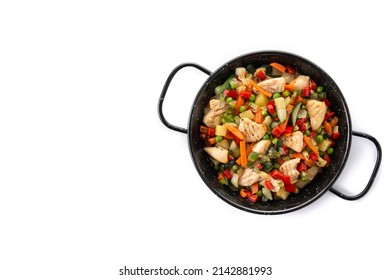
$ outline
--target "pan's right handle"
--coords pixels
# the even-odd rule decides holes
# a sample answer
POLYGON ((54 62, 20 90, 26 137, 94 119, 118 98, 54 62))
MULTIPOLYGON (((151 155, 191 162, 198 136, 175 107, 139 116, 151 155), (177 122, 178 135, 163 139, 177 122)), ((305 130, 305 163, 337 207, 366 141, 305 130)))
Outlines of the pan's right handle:
POLYGON ((375 179, 381 163, 382 155, 382 151, 381 146, 377 140, 377 139, 372 136, 368 134, 355 131, 352 131, 352 135, 364 138, 372 142, 375 146, 377 151, 377 155, 376 162, 369 180, 366 186, 359 194, 355 195, 349 195, 345 194, 334 188, 330 188, 330 191, 334 194, 346 200, 356 200, 362 198, 370 189, 375 179))
POLYGON ((208 75, 212 73, 211 71, 197 64, 193 63, 183 63, 174 68, 168 77, 162 90, 158 103, 158 111, 159 117, 162 123, 167 127, 173 130, 184 133, 187 133, 187 129, 183 128, 173 125, 167 121, 164 115, 162 110, 164 99, 170 84, 172 80, 179 70, 186 67, 193 67, 203 72, 208 75))

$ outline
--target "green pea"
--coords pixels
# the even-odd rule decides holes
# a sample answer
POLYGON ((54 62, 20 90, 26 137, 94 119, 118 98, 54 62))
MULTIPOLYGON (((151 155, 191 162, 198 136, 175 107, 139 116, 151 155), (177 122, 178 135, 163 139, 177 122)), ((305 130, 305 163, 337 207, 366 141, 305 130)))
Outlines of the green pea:
POLYGON ((318 86, 316 90, 317 93, 322 93, 324 88, 322 86, 318 86))
POLYGON ((263 194, 261 190, 260 189, 257 193, 257 194, 260 198, 263 194))
POLYGON ((273 99, 279 98, 280 96, 281 95, 277 92, 273 94, 273 99))
POLYGON ((316 136, 317 143, 319 143, 323 141, 323 136, 320 134, 316 136))
POLYGON ((268 135, 270 134, 265 134, 263 137, 264 140, 268 140, 270 136, 268 135))
POLYGON ((229 103, 233 101, 233 98, 232 97, 228 97, 226 100, 227 103, 229 103))
POLYGON ((251 94, 250 99, 250 101, 254 102, 256 99, 256 95, 255 94, 251 94))
POLYGON ((290 96, 291 92, 287 90, 285 90, 284 92, 283 90, 283 94, 282 92, 283 97, 287 97, 290 96))
POLYGON ((240 111, 241 113, 246 111, 247 110, 246 106, 240 106, 240 111))
POLYGON ((331 146, 330 148, 328 148, 327 152, 329 155, 333 154, 334 150, 331 146))
POLYGON ((219 135, 217 136, 216 137, 216 142, 218 143, 222 142, 223 138, 223 137, 219 135))

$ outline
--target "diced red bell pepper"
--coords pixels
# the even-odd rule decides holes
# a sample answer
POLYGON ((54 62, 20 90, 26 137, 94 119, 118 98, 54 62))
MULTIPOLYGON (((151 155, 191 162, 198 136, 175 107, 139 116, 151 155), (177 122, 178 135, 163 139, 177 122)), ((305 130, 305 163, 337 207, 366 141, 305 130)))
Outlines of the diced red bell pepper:
POLYGON ((270 172, 270 176, 271 176, 276 179, 283 180, 285 175, 280 171, 276 169, 274 169, 270 172))
POLYGON ((291 183, 291 179, 289 175, 284 175, 283 180, 284 186, 286 191, 289 192, 295 192, 295 185, 291 183))
POLYGON ((234 99, 237 99, 238 95, 237 91, 235 90, 225 90, 224 93, 226 97, 230 97, 234 99))
POLYGON ((296 188, 295 185, 290 183, 291 184, 285 184, 285 189, 286 191, 291 193, 295 192, 296 188))
POLYGON ((224 176, 228 179, 231 179, 233 177, 231 173, 228 169, 225 169, 223 172, 224 176))
POLYGON ((248 194, 247 199, 252 202, 254 203, 257 202, 258 198, 259 198, 257 194, 248 194))
POLYGON ((324 120, 327 120, 331 118, 334 114, 334 112, 331 112, 327 111, 325 115, 324 120))
POLYGON ((215 135, 215 128, 208 127, 208 132, 207 133, 209 137, 214 137, 215 135))
POLYGON ((247 91, 244 91, 240 92, 240 95, 245 99, 249 99, 251 95, 251 92, 247 91))
POLYGON ((326 152, 323 157, 323 159, 327 162, 326 166, 329 166, 331 163, 331 158, 330 157, 326 152))
POLYGON ((301 132, 305 132, 307 130, 306 123, 307 119, 305 118, 301 118, 296 120, 296 124, 301 132))
POLYGON ((306 98, 310 96, 310 86, 307 86, 303 88, 301 92, 301 96, 306 98))
POLYGON ((279 125, 278 125, 272 130, 272 134, 276 137, 279 138, 284 131, 282 127, 279 125))
POLYGON ((297 171, 302 172, 302 171, 306 171, 307 170, 307 166, 306 166, 305 162, 302 161, 298 163, 297 167, 297 171))
POLYGON ((293 74, 294 75, 296 71, 295 70, 295 69, 288 65, 286 66, 285 66, 287 71, 289 74, 293 74))
POLYGON ((316 83, 315 82, 315 81, 310 79, 310 86, 311 90, 316 91, 317 87, 316 83))
POLYGON ((267 76, 266 75, 263 71, 259 70, 256 75, 260 80, 262 80, 266 79, 267 76))
POLYGON ((291 180, 289 175, 283 175, 283 176, 282 180, 285 185, 287 185, 291 184, 291 180))
POLYGON ((267 180, 266 182, 265 180, 265 186, 268 190, 272 190, 274 188, 271 182, 269 181, 271 180, 267 180))
POLYGON ((287 126, 284 131, 284 133, 292 133, 294 129, 294 127, 292 126, 287 126))
POLYGON ((268 111, 270 115, 274 115, 275 113, 275 111, 274 104, 273 104, 269 102, 266 106, 268 111))
POLYGON ((323 101, 326 105, 327 106, 329 107, 331 104, 331 103, 327 98, 324 98, 320 100, 323 101))
POLYGON ((261 163, 259 163, 255 166, 260 170, 262 170, 263 167, 261 163))
POLYGON ((318 159, 318 155, 314 154, 315 153, 310 153, 309 155, 309 159, 314 160, 312 161, 317 161, 318 159))
POLYGON ((314 138, 318 135, 317 134, 315 131, 311 131, 310 134, 310 138, 314 138))
MULTIPOLYGON (((287 146, 283 145, 282 146, 281 148, 283 149, 285 155, 288 155, 290 150, 287 146)), ((285 132, 283 133, 286 133, 286 129, 285 132)))
POLYGON ((340 132, 339 131, 338 126, 334 126, 332 130, 332 138, 333 140, 337 140, 340 136, 340 132))

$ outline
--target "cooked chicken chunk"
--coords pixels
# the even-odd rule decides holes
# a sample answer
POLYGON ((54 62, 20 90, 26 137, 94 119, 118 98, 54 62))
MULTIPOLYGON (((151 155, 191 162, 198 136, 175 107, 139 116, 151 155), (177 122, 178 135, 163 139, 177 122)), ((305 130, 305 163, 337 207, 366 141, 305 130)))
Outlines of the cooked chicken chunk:
POLYGON ((295 159, 293 159, 283 162, 285 163, 282 163, 279 169, 284 175, 286 175, 290 176, 290 179, 291 183, 295 183, 297 180, 300 174, 298 170, 297 172, 297 166, 300 161, 299 157, 295 159))
POLYGON ((248 142, 255 142, 259 140, 266 134, 267 130, 266 126, 263 124, 259 124, 253 121, 252 121, 248 118, 241 118, 240 121, 238 129, 245 135, 245 141, 248 142))
POLYGON ((326 112, 327 112, 327 107, 325 103, 320 101, 314 100, 310 99, 312 100, 308 100, 306 104, 308 112, 310 119, 310 124, 313 131, 316 131, 321 125, 324 120, 326 112))
POLYGON ((297 90, 301 90, 305 87, 309 86, 310 84, 310 76, 300 75, 293 81, 294 85, 294 89, 297 90))
POLYGON ((283 143, 286 147, 290 148, 299 153, 300 152, 302 151, 303 147, 303 133, 300 131, 295 131, 289 136, 283 138, 283 143))
POLYGON ((286 81, 284 78, 280 77, 278 78, 273 78, 265 80, 259 83, 258 82, 258 86, 271 93, 278 92, 283 92, 285 88, 286 82, 286 81))
POLYGON ((245 168, 241 176, 238 181, 238 184, 241 186, 250 186, 255 183, 257 182, 266 180, 270 178, 270 175, 265 172, 261 171, 255 171, 254 169, 250 168, 245 168))
POLYGON ((263 155, 267 153, 267 151, 271 144, 271 141, 269 140, 261 140, 253 146, 252 151, 263 155))
POLYGON ((216 125, 220 124, 221 120, 221 115, 226 112, 228 108, 228 104, 225 102, 215 99, 211 99, 209 103, 209 107, 207 108, 208 112, 206 112, 204 116, 203 121, 208 127, 216 127, 216 125))

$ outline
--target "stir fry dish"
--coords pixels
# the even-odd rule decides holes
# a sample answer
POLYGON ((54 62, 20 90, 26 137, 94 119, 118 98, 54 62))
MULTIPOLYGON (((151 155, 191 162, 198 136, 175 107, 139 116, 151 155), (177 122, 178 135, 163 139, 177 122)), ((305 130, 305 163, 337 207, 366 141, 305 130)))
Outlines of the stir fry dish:
POLYGON ((236 68, 234 73, 221 85, 215 88, 215 95, 209 102, 204 111, 203 122, 200 128, 200 136, 205 142, 204 150, 210 158, 211 168, 215 168, 219 183, 236 191, 244 198, 253 203, 259 203, 274 199, 285 200, 291 195, 298 194, 300 190, 310 183, 322 170, 331 164, 331 157, 334 152, 334 146, 340 135, 338 124, 338 118, 333 112, 324 87, 318 84, 307 75, 301 74, 293 67, 275 62, 256 68, 252 65, 236 68))

